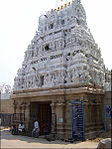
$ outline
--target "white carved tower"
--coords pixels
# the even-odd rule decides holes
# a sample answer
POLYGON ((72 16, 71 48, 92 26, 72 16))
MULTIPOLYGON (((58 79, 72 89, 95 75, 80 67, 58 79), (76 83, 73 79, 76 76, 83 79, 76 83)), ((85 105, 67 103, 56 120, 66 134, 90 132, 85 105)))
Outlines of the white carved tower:
POLYGON ((55 10, 48 11, 46 14, 39 17, 39 25, 35 35, 27 49, 25 53, 24 61, 23 62, 22 67, 18 70, 17 77, 15 77, 14 90, 16 91, 21 90, 32 89, 57 86, 63 85, 78 84, 93 84, 97 86, 103 87, 105 79, 104 74, 105 67, 103 61, 101 57, 101 52, 92 35, 87 25, 86 20, 86 14, 84 9, 80 1, 81 0, 76 0, 71 3, 66 4, 55 10))

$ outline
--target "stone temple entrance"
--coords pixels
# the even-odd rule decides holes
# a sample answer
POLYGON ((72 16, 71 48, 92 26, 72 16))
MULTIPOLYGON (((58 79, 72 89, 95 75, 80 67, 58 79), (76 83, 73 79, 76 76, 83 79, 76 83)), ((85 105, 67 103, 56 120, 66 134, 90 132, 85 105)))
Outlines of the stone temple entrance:
POLYGON ((42 127, 44 123, 45 120, 48 124, 49 126, 49 134, 51 131, 51 111, 50 102, 31 102, 30 105, 30 128, 33 129, 35 120, 38 120, 40 128, 40 135, 43 135, 44 134, 43 129, 43 127, 42 127))

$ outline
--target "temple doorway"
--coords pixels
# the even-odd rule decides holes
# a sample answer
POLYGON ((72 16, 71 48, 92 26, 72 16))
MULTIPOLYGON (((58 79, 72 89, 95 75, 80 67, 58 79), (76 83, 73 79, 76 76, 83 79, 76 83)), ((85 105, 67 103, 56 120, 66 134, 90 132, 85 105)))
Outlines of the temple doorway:
POLYGON ((45 121, 48 123, 49 127, 49 134, 51 131, 51 109, 50 102, 31 102, 30 105, 30 128, 33 129, 35 120, 38 120, 40 128, 40 135, 43 135, 44 134, 43 129, 43 125, 45 121))

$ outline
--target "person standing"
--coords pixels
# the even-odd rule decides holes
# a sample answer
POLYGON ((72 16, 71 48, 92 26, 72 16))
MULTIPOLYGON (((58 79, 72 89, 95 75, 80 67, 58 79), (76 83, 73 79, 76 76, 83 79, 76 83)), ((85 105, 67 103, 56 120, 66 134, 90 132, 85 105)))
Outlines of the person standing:
POLYGON ((37 120, 34 122, 34 127, 32 131, 32 138, 34 135, 35 132, 36 134, 36 138, 37 136, 38 138, 40 129, 39 124, 37 120))

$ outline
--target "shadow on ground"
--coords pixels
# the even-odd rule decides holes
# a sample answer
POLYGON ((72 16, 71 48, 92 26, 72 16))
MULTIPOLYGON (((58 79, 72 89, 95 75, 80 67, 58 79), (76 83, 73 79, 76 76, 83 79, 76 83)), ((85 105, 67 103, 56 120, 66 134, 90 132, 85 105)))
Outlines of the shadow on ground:
MULTIPOLYGON (((56 144, 65 145, 73 144, 71 143, 67 142, 66 142, 59 140, 52 141, 48 141, 45 139, 40 137, 40 138, 29 137, 27 136, 13 135, 11 133, 8 129, 2 129, 1 132, 1 139, 10 140, 15 140, 26 141, 28 143, 34 143, 49 144, 56 144)), ((82 141, 77 141, 73 142, 74 145, 75 144, 77 144, 81 142, 82 141)))

